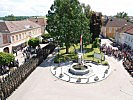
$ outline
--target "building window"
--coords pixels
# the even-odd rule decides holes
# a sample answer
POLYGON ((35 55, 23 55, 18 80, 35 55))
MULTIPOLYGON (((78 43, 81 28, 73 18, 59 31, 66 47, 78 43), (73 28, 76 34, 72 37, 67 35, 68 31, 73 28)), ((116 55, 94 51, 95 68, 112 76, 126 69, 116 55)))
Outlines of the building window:
POLYGON ((12 36, 12 42, 15 42, 15 38, 16 37, 12 36))
POLYGON ((20 41, 22 38, 20 33, 19 36, 20 41))
POLYGON ((110 27, 109 29, 109 33, 112 33, 112 28, 110 27))
POLYGON ((27 38, 26 31, 25 33, 25 37, 27 38))
POLYGON ((18 35, 16 35, 16 39, 18 42, 18 35))
POLYGON ((117 31, 117 28, 115 28, 115 31, 117 31))
POLYGON ((130 36, 128 40, 130 41, 130 36))
POLYGON ((29 34, 30 38, 32 34, 30 31, 29 34))
POLYGON ((22 38, 25 38, 24 33, 22 33, 22 38))

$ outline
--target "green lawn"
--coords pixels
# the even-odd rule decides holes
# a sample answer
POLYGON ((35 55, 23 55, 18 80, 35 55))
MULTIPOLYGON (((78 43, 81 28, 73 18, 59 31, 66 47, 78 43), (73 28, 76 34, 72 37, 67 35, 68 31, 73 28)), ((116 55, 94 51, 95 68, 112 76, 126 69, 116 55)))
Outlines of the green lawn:
MULTIPOLYGON (((78 59, 78 55, 74 53, 74 48, 72 45, 69 49, 70 53, 69 54, 65 54, 66 51, 65 48, 61 48, 59 54, 59 60, 58 58, 58 54, 54 60, 56 63, 60 61, 60 62, 64 62, 68 60, 69 61, 70 60, 74 60, 78 59)), ((103 55, 102 61, 93 57, 94 55, 94 51, 96 53, 100 53, 100 49, 98 48, 92 48, 92 44, 88 45, 88 46, 83 48, 84 51, 85 49, 85 53, 83 55, 83 59, 86 60, 90 60, 100 63, 105 64, 108 62, 104 61, 104 57, 103 55)), ((77 50, 81 51, 80 50, 80 45, 76 45, 78 46, 75 45, 76 51, 77 50)), ((103 53, 100 54, 105 55, 103 53)))

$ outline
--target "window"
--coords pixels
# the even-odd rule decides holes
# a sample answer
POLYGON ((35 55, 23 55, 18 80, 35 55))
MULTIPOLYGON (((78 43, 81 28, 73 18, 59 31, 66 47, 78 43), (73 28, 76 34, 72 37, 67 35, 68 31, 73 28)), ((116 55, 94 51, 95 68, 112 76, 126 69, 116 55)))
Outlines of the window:
POLYGON ((24 33, 22 33, 22 38, 25 38, 24 33))
POLYGON ((125 39, 127 39, 127 36, 125 36, 125 39))
POLYGON ((25 33, 25 37, 27 38, 26 31, 25 33))
POLYGON ((12 36, 12 42, 15 42, 15 38, 16 37, 12 36))
POLYGON ((30 31, 29 34, 30 37, 32 35, 30 31))
POLYGON ((106 33, 109 33, 109 28, 107 27, 106 29, 106 33))
POLYGON ((128 40, 130 41, 130 36, 128 40))
POLYGON ((109 33, 112 33, 112 28, 110 27, 109 29, 109 33))
POLYGON ((21 38, 21 34, 19 34, 19 38, 21 41, 22 36, 21 38))
POLYGON ((16 35, 16 39, 18 42, 18 35, 16 35))
POLYGON ((117 28, 115 28, 115 31, 117 31, 117 28))

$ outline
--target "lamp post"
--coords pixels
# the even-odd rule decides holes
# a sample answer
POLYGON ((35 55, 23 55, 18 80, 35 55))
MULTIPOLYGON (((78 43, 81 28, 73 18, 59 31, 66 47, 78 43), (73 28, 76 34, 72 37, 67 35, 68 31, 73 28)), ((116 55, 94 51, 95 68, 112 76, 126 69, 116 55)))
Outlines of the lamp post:
MULTIPOLYGON (((81 30, 80 43, 81 55, 81 59, 80 57, 81 60, 81 64, 82 62, 83 56, 82 52, 83 54, 83 38, 82 40, 83 34, 83 26, 82 19, 83 21, 83 16, 82 14, 81 16, 81 28, 82 26, 81 30)), ((84 14, 84 6, 82 9, 83 14, 84 14)))
MULTIPOLYGON (((58 38, 58 59, 59 63, 58 61, 58 67, 60 67, 60 63, 59 54, 60 48, 59 37, 58 38)), ((62 65, 61 68, 61 72, 59 76, 61 79, 63 77, 62 70, 62 65)))

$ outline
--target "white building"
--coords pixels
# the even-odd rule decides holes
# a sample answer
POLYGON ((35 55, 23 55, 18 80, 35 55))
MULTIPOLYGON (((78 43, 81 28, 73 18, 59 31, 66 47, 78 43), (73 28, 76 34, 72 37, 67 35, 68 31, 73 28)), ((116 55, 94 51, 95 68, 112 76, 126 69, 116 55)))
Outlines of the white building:
POLYGON ((133 49, 133 26, 127 26, 120 28, 117 32, 115 36, 115 41, 120 44, 124 44, 124 43, 131 47, 132 51, 133 49))
POLYGON ((18 50, 25 45, 27 41, 31 38, 36 37, 40 38, 42 34, 41 31, 41 26, 31 21, 25 20, 23 21, 8 21, 0 22, 0 52, 5 52, 12 53, 14 49, 15 50, 18 50))

